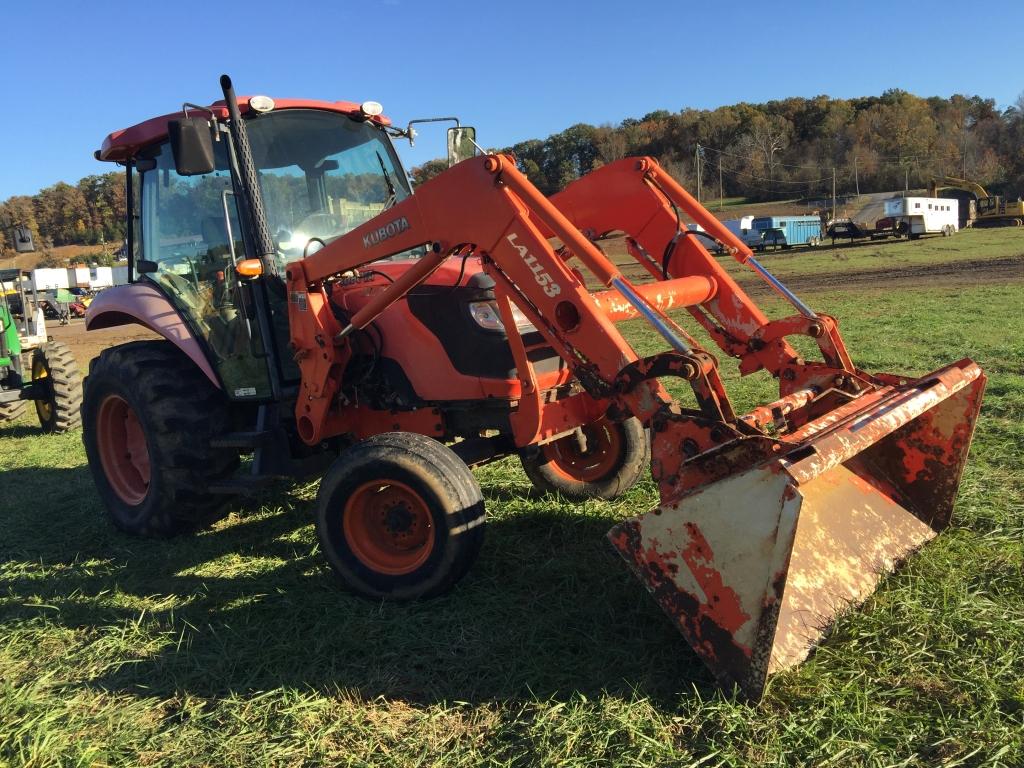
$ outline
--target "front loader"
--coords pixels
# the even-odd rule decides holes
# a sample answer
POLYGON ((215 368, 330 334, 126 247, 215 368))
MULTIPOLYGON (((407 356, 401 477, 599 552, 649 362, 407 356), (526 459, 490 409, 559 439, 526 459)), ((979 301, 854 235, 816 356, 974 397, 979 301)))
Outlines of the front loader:
MULTIPOLYGON (((374 598, 430 597, 450 589, 468 570, 483 538, 484 502, 469 467, 518 452, 530 476, 579 496, 613 497, 630 486, 646 463, 661 494, 658 508, 615 525, 610 541, 721 682, 756 699, 770 673, 801 662, 839 611, 866 598, 887 571, 948 524, 986 379, 968 359, 919 378, 863 372, 852 363, 834 319, 805 305, 754 258, 752 252, 649 158, 630 158, 602 167, 548 200, 520 173, 512 156, 493 153, 464 159, 410 193, 398 173, 389 144, 375 144, 391 130, 374 108, 236 98, 225 77, 225 100, 194 116, 158 118, 107 138, 100 158, 127 163, 142 176, 143 248, 135 267, 144 277, 119 293, 106 292, 88 309, 90 327, 141 321, 168 339, 105 352, 86 381, 85 442, 96 483, 116 522, 127 531, 167 535, 215 519, 225 493, 327 458, 318 498, 318 536, 328 562, 353 591, 374 598), (187 250, 189 224, 161 219, 161 201, 195 185, 194 176, 211 181, 203 198, 223 204, 223 249, 187 250), (683 328, 682 309, 746 375, 765 369, 779 381, 779 398, 746 414, 736 413, 720 377, 718 360, 683 328), (779 293, 796 313, 770 321, 691 233, 684 216, 779 293), (652 277, 633 283, 597 247, 602 235, 623 231, 631 255, 652 277), (615 326, 619 320, 641 317, 665 340, 667 350, 641 358, 615 326), (279 190, 301 179, 288 200, 304 190, 311 212, 297 225, 277 230, 279 190), (797 335, 813 338, 822 360, 805 361, 786 340, 797 335), (670 378, 690 385, 694 404, 682 405, 661 382, 670 378), (233 479, 239 452, 254 453, 250 478, 233 479), (501 376, 467 369, 490 358, 503 360, 501 376), (167 379, 171 370, 187 378, 195 405, 167 379), (487 348, 468 329, 489 327, 498 333, 487 348), (346 115, 327 127, 326 112, 346 115)), ((205 228, 195 241, 216 241, 205 228)))

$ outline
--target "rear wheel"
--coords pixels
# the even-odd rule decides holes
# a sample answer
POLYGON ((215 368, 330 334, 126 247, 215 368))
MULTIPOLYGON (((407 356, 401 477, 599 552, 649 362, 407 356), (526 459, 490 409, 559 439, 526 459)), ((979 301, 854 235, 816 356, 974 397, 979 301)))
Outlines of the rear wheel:
POLYGON ((432 597, 448 592, 466 573, 478 555, 483 539, 484 503, 478 484, 467 466, 447 447, 427 437, 411 433, 398 432, 375 435, 345 450, 323 477, 318 496, 318 538, 328 562, 351 591, 366 598, 404 600, 432 597))
POLYGON ((567 436, 541 446, 528 449, 519 455, 525 472, 537 489, 544 492, 557 492, 567 497, 579 500, 590 498, 613 499, 630 489, 639 480, 649 463, 649 444, 644 428, 638 419, 631 418, 619 423, 602 419, 592 424, 586 425, 567 436))
POLYGON ((32 381, 45 388, 46 395, 34 401, 37 416, 43 431, 49 433, 64 432, 81 425, 82 385, 78 366, 70 350, 63 343, 50 341, 33 350, 31 370, 32 381))
POLYGON ((211 439, 229 431, 228 402, 192 362, 167 341, 142 341, 106 349, 92 363, 84 384, 83 439, 95 485, 116 527, 136 535, 164 537, 201 528, 220 518, 229 497, 208 493, 207 486, 230 475, 239 465, 237 452, 210 447, 211 439))

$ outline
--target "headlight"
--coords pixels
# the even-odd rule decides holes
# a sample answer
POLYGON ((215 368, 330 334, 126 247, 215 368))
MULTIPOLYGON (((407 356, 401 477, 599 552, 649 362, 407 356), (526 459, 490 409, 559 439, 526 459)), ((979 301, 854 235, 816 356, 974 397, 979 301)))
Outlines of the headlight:
MULTIPOLYGON (((469 305, 470 315, 478 326, 486 330, 497 331, 504 331, 504 326, 502 322, 496 300, 471 302, 469 305)), ((535 327, 517 306, 512 303, 512 313, 518 330, 521 334, 536 331, 535 327)))

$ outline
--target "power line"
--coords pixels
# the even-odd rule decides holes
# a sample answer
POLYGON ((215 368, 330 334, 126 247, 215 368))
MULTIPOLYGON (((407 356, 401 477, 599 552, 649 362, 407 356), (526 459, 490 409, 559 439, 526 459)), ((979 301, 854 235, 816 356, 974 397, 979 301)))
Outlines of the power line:
MULTIPOLYGON (((948 157, 931 153, 896 156, 880 156, 875 159, 876 163, 902 166, 906 164, 937 161, 943 162, 949 160, 948 157)), ((748 162, 751 157, 701 144, 700 148, 705 151, 713 152, 721 156, 725 156, 748 162)), ((782 167, 812 170, 822 174, 822 167, 821 163, 813 164, 795 164, 775 162, 772 167, 782 167)), ((826 179, 831 179, 829 175, 826 179)))
POLYGON ((799 180, 770 179, 753 174, 749 172, 734 169, 724 168, 723 171, 734 176, 742 176, 771 184, 785 184, 803 186, 826 181, 831 180, 831 175, 813 179, 799 180))

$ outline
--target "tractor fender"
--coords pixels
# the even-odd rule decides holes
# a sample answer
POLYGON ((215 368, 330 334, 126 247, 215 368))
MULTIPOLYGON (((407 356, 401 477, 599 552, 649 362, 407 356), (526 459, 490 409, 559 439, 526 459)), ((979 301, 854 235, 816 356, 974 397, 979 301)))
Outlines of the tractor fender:
POLYGON ((132 324, 138 324, 160 335, 173 344, 192 360, 210 381, 220 390, 221 385, 202 347, 177 310, 157 287, 147 282, 137 282, 106 289, 97 295, 86 310, 85 320, 87 331, 132 324))

